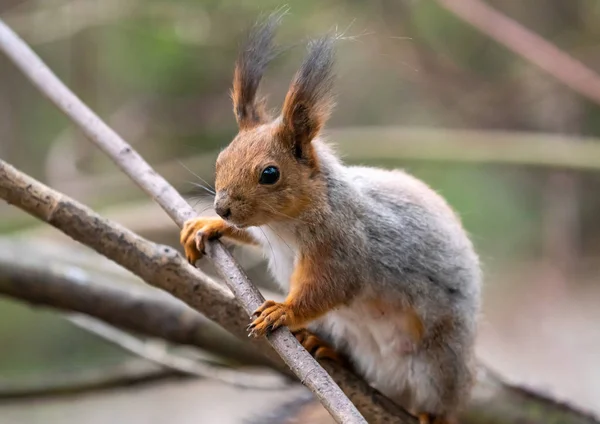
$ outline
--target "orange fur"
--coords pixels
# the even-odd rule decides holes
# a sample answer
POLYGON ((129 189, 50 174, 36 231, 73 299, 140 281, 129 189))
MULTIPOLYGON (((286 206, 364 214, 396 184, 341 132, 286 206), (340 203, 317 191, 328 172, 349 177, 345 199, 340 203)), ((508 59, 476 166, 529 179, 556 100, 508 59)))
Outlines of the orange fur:
POLYGON ((414 308, 409 308, 404 311, 405 323, 405 330, 409 335, 413 341, 418 344, 422 341, 425 331, 423 323, 421 319, 417 313, 414 308))
POLYGON ((227 148, 222 151, 217 159, 215 186, 217 193, 224 192, 233 214, 230 219, 234 224, 259 226, 264 224, 298 217, 300 213, 308 207, 314 207, 314 195, 324 191, 323 181, 311 178, 318 169, 313 166, 307 166, 293 157, 281 138, 280 131, 281 124, 276 122, 261 125, 251 130, 241 130, 227 148), (268 166, 276 166, 281 172, 280 180, 275 185, 262 185, 258 183, 261 172, 268 166), (306 184, 299 185, 297 181, 306 181, 306 184))
POLYGON ((244 93, 244 72, 239 63, 235 65, 234 73, 233 86, 231 94, 234 112, 240 129, 249 129, 267 121, 269 118, 266 112, 264 100, 247 99, 244 93))
POLYGON ((333 49, 334 37, 324 37, 311 43, 308 55, 293 80, 284 101, 281 117, 283 125, 282 129, 286 136, 284 138, 292 148, 298 158, 309 161, 315 158, 307 149, 311 142, 319 133, 329 117, 334 104, 332 93, 333 69, 333 49))
POLYGON ((415 309, 411 306, 407 306, 399 310, 397 303, 393 303, 382 299, 374 299, 368 302, 368 307, 373 310, 374 315, 384 317, 387 319, 399 319, 404 332, 409 336, 412 342, 416 345, 420 344, 424 336, 425 330, 422 320, 415 309))
POLYGON ((280 303, 269 300, 254 312, 258 316, 249 327, 254 335, 260 336, 281 326, 300 327, 321 316, 338 306, 348 301, 351 294, 337 289, 332 278, 329 278, 329 271, 323 261, 328 255, 329 246, 322 246, 301 257, 292 274, 289 293, 284 302, 280 303))
POLYGON ((236 242, 255 245, 256 242, 249 233, 244 230, 233 227, 220 218, 204 217, 199 217, 187 221, 182 228, 180 235, 180 241, 184 248, 186 256, 189 262, 193 264, 204 255, 205 243, 209 240, 213 240, 224 237, 236 242))
POLYGON ((294 126, 302 126, 307 128, 301 128, 296 130, 304 131, 301 142, 307 144, 316 137, 329 117, 331 106, 333 102, 331 98, 326 99, 322 105, 311 104, 308 100, 303 98, 302 88, 297 81, 294 81, 291 86, 285 98, 282 110, 282 115, 285 130, 292 132, 294 131, 294 126))
POLYGON ((454 421, 446 417, 439 416, 433 417, 432 415, 424 413, 421 413, 416 415, 419 421, 419 424, 454 424, 454 421))

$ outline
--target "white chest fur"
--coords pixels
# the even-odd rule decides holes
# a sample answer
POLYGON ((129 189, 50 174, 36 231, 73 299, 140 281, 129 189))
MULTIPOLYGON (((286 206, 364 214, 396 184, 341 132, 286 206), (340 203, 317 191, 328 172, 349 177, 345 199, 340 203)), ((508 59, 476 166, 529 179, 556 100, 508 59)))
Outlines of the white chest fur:
POLYGON ((359 300, 348 306, 330 312, 315 323, 320 328, 324 330, 329 336, 336 346, 346 349, 363 376, 374 386, 391 398, 396 400, 400 397, 411 378, 414 365, 414 356, 407 352, 411 343, 404 331, 397 317, 376 315, 359 300))
POLYGON ((278 227, 276 223, 268 226, 256 227, 249 228, 253 236, 258 240, 261 245, 264 255, 268 262, 269 269, 271 273, 286 294, 289 288, 289 283, 298 255, 298 250, 294 235, 287 229, 278 227))

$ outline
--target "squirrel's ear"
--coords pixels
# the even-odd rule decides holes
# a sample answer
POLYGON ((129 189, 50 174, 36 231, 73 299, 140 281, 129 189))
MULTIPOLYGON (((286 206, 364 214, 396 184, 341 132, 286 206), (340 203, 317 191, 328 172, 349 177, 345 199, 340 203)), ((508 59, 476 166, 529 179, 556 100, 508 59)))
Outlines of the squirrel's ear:
POLYGON ((307 153, 306 149, 309 144, 318 134, 327 120, 334 104, 332 93, 333 81, 334 47, 335 37, 329 36, 314 41, 309 44, 309 50, 308 54, 294 78, 285 99, 282 111, 282 122, 281 133, 282 139, 292 143, 295 154, 300 158, 307 153))
POLYGON ((233 102, 233 110, 240 129, 249 128, 264 123, 267 119, 263 100, 257 98, 258 87, 268 63, 277 55, 273 42, 275 32, 286 10, 282 9, 272 14, 264 20, 256 23, 249 31, 244 42, 241 47, 236 61, 231 95, 233 102))

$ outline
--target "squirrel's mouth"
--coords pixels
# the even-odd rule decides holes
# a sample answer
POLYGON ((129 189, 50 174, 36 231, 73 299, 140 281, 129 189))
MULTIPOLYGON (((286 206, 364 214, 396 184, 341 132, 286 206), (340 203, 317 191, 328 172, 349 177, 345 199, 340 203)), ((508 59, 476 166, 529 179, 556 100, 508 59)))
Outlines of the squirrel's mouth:
POLYGON ((242 214, 240 213, 236 214, 235 212, 224 220, 229 224, 239 229, 245 229, 249 227, 254 227, 258 226, 263 225, 263 220, 261 215, 256 213, 250 214, 242 214))
POLYGON ((247 228, 252 225, 251 224, 247 222, 241 222, 228 218, 230 219, 225 219, 225 222, 234 227, 239 229, 243 229, 247 228))

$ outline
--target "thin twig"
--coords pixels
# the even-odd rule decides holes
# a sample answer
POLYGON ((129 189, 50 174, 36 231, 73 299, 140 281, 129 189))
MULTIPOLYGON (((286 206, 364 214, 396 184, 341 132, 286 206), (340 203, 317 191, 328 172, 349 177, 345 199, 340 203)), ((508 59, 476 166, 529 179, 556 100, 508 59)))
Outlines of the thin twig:
POLYGON ((328 138, 339 145, 339 150, 348 161, 384 160, 392 158, 403 161, 411 160, 458 163, 489 164, 516 166, 526 166, 550 169, 566 169, 578 171, 600 171, 600 139, 593 137, 581 137, 569 135, 528 132, 437 129, 436 128, 384 126, 380 127, 352 127, 327 131, 328 138))
POLYGON ((188 375, 216 380, 224 383, 243 388, 265 390, 280 390, 290 385, 280 377, 274 375, 266 377, 264 375, 248 373, 191 359, 180 354, 169 350, 167 344, 160 339, 148 340, 142 340, 123 331, 88 316, 82 315, 68 314, 67 318, 69 322, 106 340, 138 356, 153 362, 158 365, 188 375))
POLYGON ((600 105, 600 76, 595 72, 580 62, 550 43, 542 37, 532 32, 522 25, 479 0, 438 0, 439 4, 452 13, 529 62, 534 64, 582 96, 600 105))
POLYGON ((7 400, 21 398, 38 398, 42 396, 52 396, 79 393, 95 390, 126 386, 154 381, 167 378, 181 377, 180 373, 158 366, 145 360, 136 359, 115 366, 94 368, 88 367, 71 372, 52 373, 48 375, 37 375, 32 378, 20 377, 17 382, 6 378, 0 379, 0 400, 7 400))
MULTIPOLYGON (((27 45, 8 27, 0 20, 0 47, 4 52, 44 95, 45 95, 62 111, 135 182, 161 206, 180 227, 189 219, 196 215, 193 209, 166 180, 157 174, 131 146, 123 140, 68 89, 27 45)), ((309 387, 338 423, 367 423, 361 414, 331 377, 319 364, 299 343, 287 328, 281 328, 270 334, 267 339, 290 368, 305 385, 309 387)), ((264 302, 264 298, 249 280, 220 242, 209 244, 208 253, 243 307, 249 317, 264 302)))

